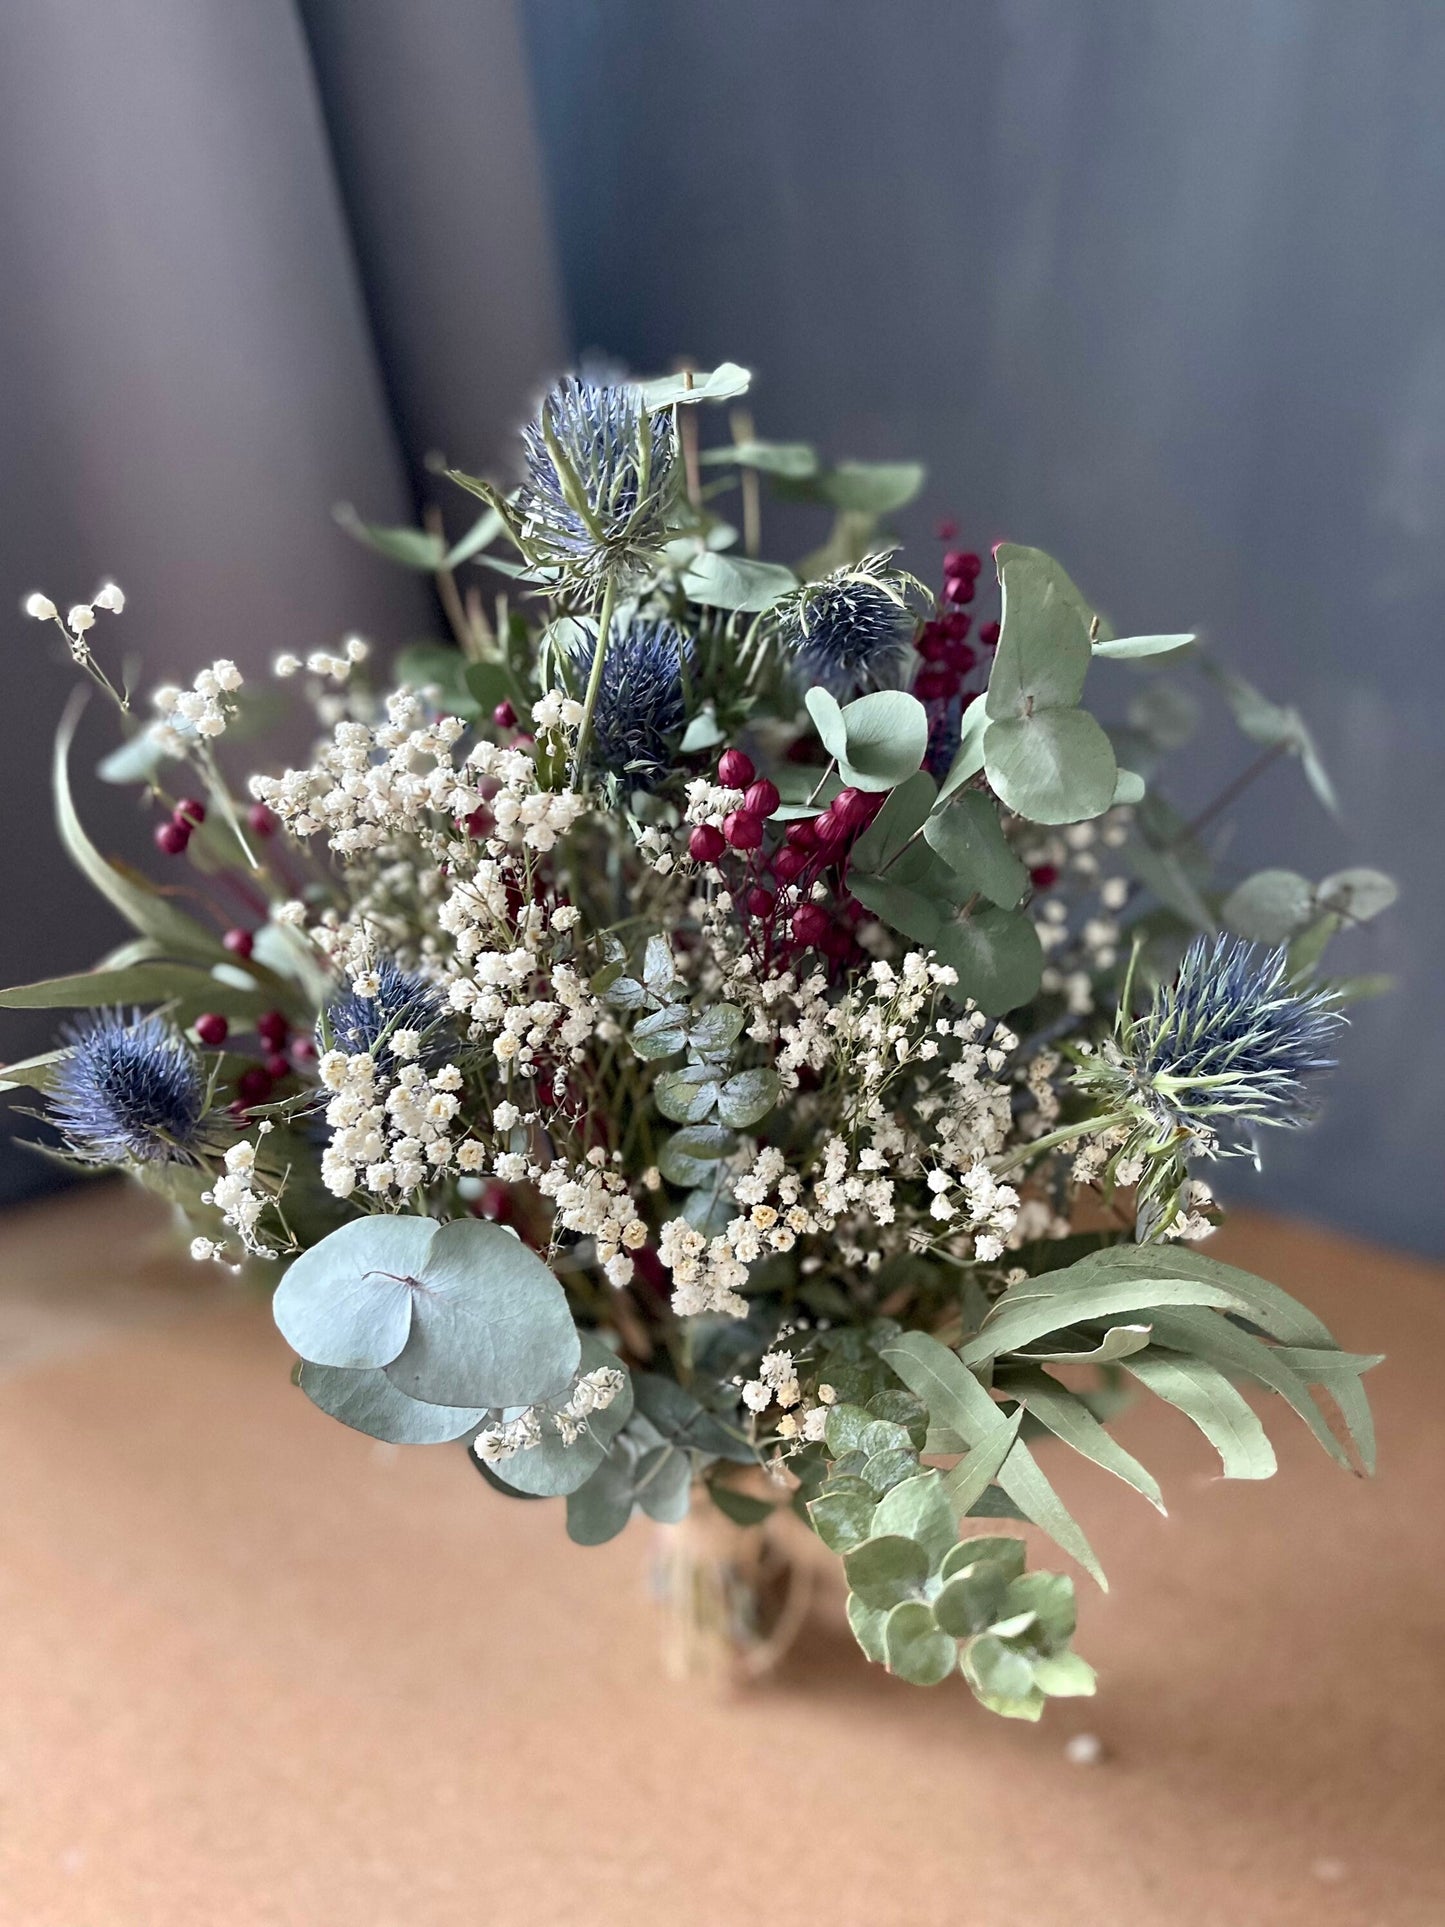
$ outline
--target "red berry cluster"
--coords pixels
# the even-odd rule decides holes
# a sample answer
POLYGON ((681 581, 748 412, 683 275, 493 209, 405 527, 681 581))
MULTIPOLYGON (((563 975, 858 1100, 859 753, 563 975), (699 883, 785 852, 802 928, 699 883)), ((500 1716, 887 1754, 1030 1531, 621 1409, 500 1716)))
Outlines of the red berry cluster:
POLYGON ((885 797, 844 787, 817 816, 791 822, 770 852, 764 852, 766 822, 778 809, 781 795, 773 781, 757 778, 752 760, 741 750, 724 750, 716 774, 721 787, 743 790, 742 806, 728 814, 721 829, 707 823, 692 829, 688 853, 698 862, 719 866, 731 851, 743 861, 732 894, 748 920, 750 940, 764 965, 790 949, 818 951, 835 963, 849 958, 855 948, 853 930, 865 913, 842 885, 847 851, 854 838, 872 821, 885 797), (832 911, 811 899, 814 885, 834 871, 832 911), (796 891, 784 900, 780 891, 796 891))
POLYGON ((204 822, 207 814, 205 803, 197 799, 183 798, 175 807, 168 819, 157 826, 153 837, 158 848, 167 855, 178 856, 185 852, 193 830, 204 822))
MULTIPOLYGON (((242 1066, 234 1079, 232 1111, 238 1116, 270 1099, 278 1085, 294 1075, 298 1066, 316 1059, 315 1041, 305 1032, 293 1033, 290 1021, 282 1011, 273 1009, 263 1013, 255 1020, 254 1029, 260 1055, 242 1066)), ((199 1043, 210 1049, 222 1049, 230 1035, 230 1021, 220 1012, 207 1012, 197 1017, 193 1029, 199 1043)))
MULTIPOLYGON (((930 755, 927 767, 933 769, 935 757, 943 761, 951 757, 950 740, 956 741, 959 698, 965 705, 987 677, 975 677, 999 641, 1000 625, 994 620, 980 625, 971 644, 972 617, 967 606, 974 601, 983 563, 977 552, 951 549, 943 557, 943 588, 933 617, 922 625, 915 646, 922 663, 913 680, 913 693, 927 706, 930 717, 930 755)), ((956 535, 956 523, 940 524, 940 538, 951 539, 956 535)))

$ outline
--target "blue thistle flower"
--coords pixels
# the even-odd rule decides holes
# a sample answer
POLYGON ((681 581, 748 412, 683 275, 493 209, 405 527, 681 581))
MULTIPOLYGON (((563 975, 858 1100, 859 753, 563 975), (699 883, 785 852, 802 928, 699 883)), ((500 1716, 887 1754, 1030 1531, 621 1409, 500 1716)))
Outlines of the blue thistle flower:
POLYGON ((567 376, 544 399, 537 420, 522 431, 528 476, 518 498, 523 545, 540 561, 592 584, 604 574, 627 576, 648 562, 667 539, 678 482, 675 429, 670 411, 646 412, 639 387, 628 383, 600 384, 567 376))
POLYGON ((366 1052, 376 1056, 388 1050, 387 1041, 398 1030, 417 1031, 423 1038, 421 1061, 434 1057, 436 1034, 446 1022, 447 1010, 435 986, 419 974, 404 969, 388 958, 377 965, 378 990, 375 997, 363 997, 349 989, 336 995, 325 1008, 317 1034, 324 1048, 335 1048, 351 1056, 366 1052))
POLYGON ((118 1009, 98 1012, 62 1032, 71 1049, 57 1069, 48 1113, 78 1157, 97 1164, 187 1162, 204 1149, 208 1085, 199 1059, 175 1025, 159 1014, 125 1013, 118 1009))
POLYGON ((775 605, 774 621, 779 640, 805 686, 822 685, 839 700, 869 689, 896 686, 901 680, 916 620, 905 596, 911 578, 889 568, 887 555, 878 553, 802 587, 775 605))
POLYGON ((1140 1107, 1158 1125, 1208 1140, 1216 1133, 1264 1126, 1294 1128, 1310 1120, 1306 1080, 1335 1064, 1327 1045, 1345 1020, 1330 991, 1301 992, 1290 984, 1285 950, 1262 953, 1252 944, 1222 936, 1210 944, 1199 938, 1187 950, 1174 983, 1158 988, 1148 1012, 1121 1023, 1118 1046, 1085 1072, 1083 1081, 1106 1088, 1127 1108, 1140 1107))
MULTIPOLYGON (((667 620, 635 619, 627 624, 613 623, 602 667, 589 756, 599 768, 629 780, 634 787, 651 788, 670 766, 673 741, 686 720, 685 677, 693 662, 692 642, 667 620)), ((595 657, 595 645, 579 651, 574 660, 580 681, 585 684, 595 657)))

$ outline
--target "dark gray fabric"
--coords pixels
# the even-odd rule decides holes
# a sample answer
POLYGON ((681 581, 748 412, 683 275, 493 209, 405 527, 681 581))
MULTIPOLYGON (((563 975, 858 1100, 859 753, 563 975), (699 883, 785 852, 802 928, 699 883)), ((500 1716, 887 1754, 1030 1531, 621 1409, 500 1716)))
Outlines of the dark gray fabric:
MULTIPOLYGON (((525 9, 576 336, 648 368, 678 351, 753 364, 761 432, 826 439, 836 455, 923 455, 932 467, 928 496, 906 530, 926 563, 933 518, 952 510, 976 546, 1003 535, 1052 549, 1126 630, 1202 624, 1245 672, 1301 705, 1317 729, 1349 814, 1343 841, 1289 769, 1261 784, 1239 863, 1289 862, 1318 875, 1344 861, 1376 861, 1402 875, 1405 904, 1355 943, 1352 962, 1399 976, 1397 996, 1359 1009, 1322 1128, 1270 1148, 1269 1197, 1392 1241, 1428 1248, 1442 1238, 1441 1090, 1445 1088, 1441 777, 1445 668, 1439 633, 1445 570, 1445 12, 1427 0, 1356 9, 1321 0, 1217 0, 1209 7, 1043 0, 868 6, 853 0, 737 0, 718 8, 636 0, 528 0, 525 9)), ((1201 796, 1243 762, 1245 750, 1222 736, 1198 778, 1201 796)))
MULTIPOLYGON (((0 983, 83 967, 122 932, 61 855, 49 815, 48 766, 53 725, 76 675, 18 608, 25 591, 42 586, 65 607, 114 574, 131 597, 126 614, 95 632, 108 661, 139 657, 141 687, 224 654, 259 673, 275 652, 328 646, 358 628, 384 648, 437 627, 429 586, 378 561, 335 528, 331 506, 348 499, 382 522, 413 518, 408 469, 452 421, 454 456, 482 459, 557 359, 558 324, 526 139, 526 82, 508 9, 503 5, 314 8, 323 82, 336 81, 332 123, 357 114, 338 183, 306 36, 290 0, 65 0, 0 7, 0 347, 0 715, 4 729, 0 983), (433 58, 408 59, 403 15, 433 58), (386 332, 385 386, 369 316, 386 332), (455 22, 448 60, 429 32, 455 22), (401 437, 388 407, 388 384, 405 420, 401 437)), ((83 783, 81 805, 103 845, 157 862, 130 794, 83 783)), ((49 1013, 3 1015, 0 1054, 13 1059, 46 1046, 54 1025, 49 1013)), ((11 1150, 0 1162, 0 1196, 19 1194, 49 1174, 35 1159, 11 1150)), ((85 768, 108 738, 93 713, 76 755, 85 768)))

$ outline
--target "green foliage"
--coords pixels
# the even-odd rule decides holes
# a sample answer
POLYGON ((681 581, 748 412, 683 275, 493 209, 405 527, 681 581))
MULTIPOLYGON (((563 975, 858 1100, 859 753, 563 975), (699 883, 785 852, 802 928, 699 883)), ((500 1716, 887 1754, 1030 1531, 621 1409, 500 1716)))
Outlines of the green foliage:
POLYGON ((351 1370, 382 1370, 398 1393, 428 1404, 478 1410, 550 1403, 568 1387, 580 1361, 580 1341, 560 1285, 537 1256, 501 1226, 469 1218, 440 1225, 434 1219, 396 1215, 352 1220, 294 1260, 272 1299, 277 1326, 308 1364, 351 1370))
POLYGON ((1072 1582, 1059 1574, 1025 1573, 1022 1541, 995 1537, 960 1540, 946 1482, 938 1471, 918 1469, 872 1500, 865 1482, 835 1470, 807 1510, 821 1537, 841 1553, 849 1586, 848 1617, 856 1638, 867 1656, 914 1685, 935 1685, 959 1671, 983 1705, 1011 1717, 1038 1718, 1048 1696, 1093 1692, 1093 1672, 1069 1650, 1075 1619, 1072 1582))
POLYGON ((540 1442, 493 1464, 489 1469, 509 1488, 532 1497, 552 1497, 569 1495, 585 1484, 599 1468, 610 1446, 634 1410, 634 1380, 620 1365, 614 1353, 592 1334, 581 1335, 581 1356, 573 1382, 549 1407, 544 1404, 540 1442), (545 1414, 565 1404, 578 1378, 601 1368, 623 1369, 625 1377, 624 1388, 605 1408, 588 1416, 585 1429, 568 1444, 545 1414))
POLYGON ((805 700, 827 752, 837 760, 844 783, 871 792, 890 790, 918 772, 927 750, 928 726, 926 709, 915 697, 899 690, 883 690, 864 695, 842 706, 822 687, 808 689, 805 700))
POLYGON ((734 612, 763 613, 797 587, 797 577, 787 567, 707 550, 693 558, 681 577, 681 587, 689 601, 704 607, 734 612))

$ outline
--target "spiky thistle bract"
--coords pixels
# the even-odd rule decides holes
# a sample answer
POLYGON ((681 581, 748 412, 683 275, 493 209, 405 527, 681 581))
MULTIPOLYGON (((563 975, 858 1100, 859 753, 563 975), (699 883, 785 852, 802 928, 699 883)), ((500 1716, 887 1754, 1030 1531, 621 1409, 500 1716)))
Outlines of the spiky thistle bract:
POLYGON ((71 1048, 57 1070, 48 1111, 75 1156, 95 1164, 189 1162, 206 1149, 207 1083, 199 1058, 175 1025, 162 1015, 100 1010, 63 1033, 71 1048))
POLYGON ((386 1051, 389 1039, 398 1031, 418 1032, 422 1040, 421 1056, 424 1061, 433 1052, 429 1049, 446 1020, 446 1008, 436 988, 422 975, 404 969, 391 959, 383 959, 375 968, 376 996, 365 996, 350 988, 335 995, 327 1006, 317 1032, 323 1047, 338 1049, 350 1056, 368 1052, 374 1056, 386 1051))
MULTIPOLYGON (((692 645, 671 622, 639 618, 613 624, 603 662, 591 742, 591 760, 600 768, 642 789, 652 786, 670 767, 675 738, 686 720, 685 679, 693 660, 692 645)), ((578 675, 584 683, 591 672, 596 644, 582 648, 575 659, 578 675)))
POLYGON ((649 413, 635 384, 601 384, 567 376, 552 389, 542 403, 537 419, 522 431, 527 479, 518 494, 519 540, 532 559, 591 589, 607 576, 622 580, 651 564, 669 535, 680 484, 673 416, 666 410, 649 413))
POLYGON ((907 661, 907 648, 918 622, 907 596, 917 585, 913 577, 893 567, 887 554, 879 552, 792 591, 775 606, 770 619, 782 650, 803 686, 821 685, 840 700, 861 692, 899 684, 907 661))

